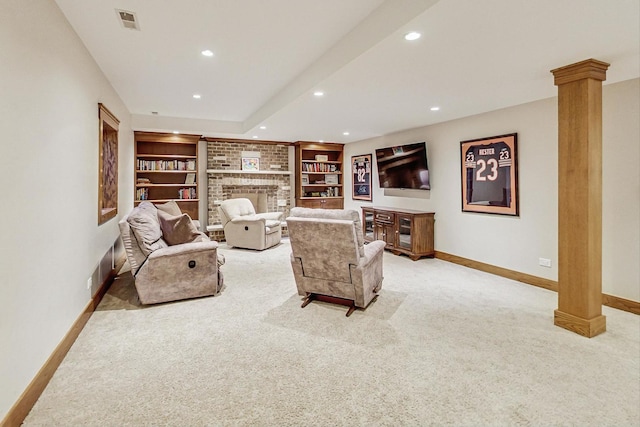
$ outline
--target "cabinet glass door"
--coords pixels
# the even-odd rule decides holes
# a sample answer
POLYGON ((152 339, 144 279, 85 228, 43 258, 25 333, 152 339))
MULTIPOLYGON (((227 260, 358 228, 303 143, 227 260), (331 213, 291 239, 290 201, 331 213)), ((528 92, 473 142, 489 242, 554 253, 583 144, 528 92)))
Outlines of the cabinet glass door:
POLYGON ((373 223, 374 215, 372 211, 363 211, 364 213, 364 239, 367 240, 371 241, 375 240, 374 235, 374 230, 373 223))
POLYGON ((410 217, 398 216, 398 238, 397 245, 402 248, 409 250, 411 250, 412 246, 411 225, 412 222, 410 217))

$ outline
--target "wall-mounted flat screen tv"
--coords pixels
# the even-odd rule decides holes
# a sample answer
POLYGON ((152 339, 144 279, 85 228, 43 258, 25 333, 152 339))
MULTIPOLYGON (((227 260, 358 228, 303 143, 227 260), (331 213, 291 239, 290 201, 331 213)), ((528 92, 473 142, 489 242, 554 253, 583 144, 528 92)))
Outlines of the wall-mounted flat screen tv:
POLYGON ((380 188, 413 189, 430 190, 430 184, 425 141, 397 146, 376 149, 376 158, 380 188))

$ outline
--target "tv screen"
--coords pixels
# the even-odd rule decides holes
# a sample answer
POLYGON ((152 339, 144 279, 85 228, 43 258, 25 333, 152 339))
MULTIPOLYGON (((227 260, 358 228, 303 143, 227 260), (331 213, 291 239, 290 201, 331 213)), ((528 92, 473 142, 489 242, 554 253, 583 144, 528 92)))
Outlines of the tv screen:
POLYGON ((425 190, 430 190, 430 184, 425 142, 419 142, 410 144, 376 149, 376 158, 380 188, 416 189, 425 190))

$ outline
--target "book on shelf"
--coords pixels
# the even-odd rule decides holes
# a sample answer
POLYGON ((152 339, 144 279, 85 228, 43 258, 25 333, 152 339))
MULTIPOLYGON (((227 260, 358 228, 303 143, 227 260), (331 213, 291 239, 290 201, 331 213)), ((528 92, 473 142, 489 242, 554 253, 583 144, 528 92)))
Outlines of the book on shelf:
POLYGON ((192 188, 181 188, 178 192, 178 198, 183 200, 186 199, 196 199, 197 197, 197 193, 195 188, 191 187, 192 188))
POLYGON ((147 188, 140 188, 136 190, 136 200, 141 201, 148 200, 149 198, 149 189, 147 188))
POLYGON ((196 174, 194 173, 187 173, 185 179, 185 184, 195 184, 196 174))
POLYGON ((137 159, 137 169, 143 171, 196 171, 196 160, 151 160, 137 159))
POLYGON ((308 163, 302 162, 302 172, 317 172, 321 173, 328 172, 337 172, 337 168, 335 164, 315 163, 308 163))

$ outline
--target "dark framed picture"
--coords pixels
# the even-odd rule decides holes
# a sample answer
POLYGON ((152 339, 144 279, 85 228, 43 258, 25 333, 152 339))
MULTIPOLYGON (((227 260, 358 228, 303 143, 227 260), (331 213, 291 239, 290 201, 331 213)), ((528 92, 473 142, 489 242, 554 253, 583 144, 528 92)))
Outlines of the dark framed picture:
POLYGON ((119 120, 102 104, 98 103, 99 123, 99 172, 98 205, 98 225, 102 224, 112 218, 116 216, 118 208, 118 138, 119 120))
POLYGON ((518 200, 517 167, 517 133, 508 134, 465 141, 461 141, 462 211, 517 216, 519 215, 518 200))
POLYGON ((353 190, 352 195, 352 199, 357 200, 361 200, 372 201, 371 175, 371 170, 372 155, 370 154, 362 155, 352 156, 353 190))

